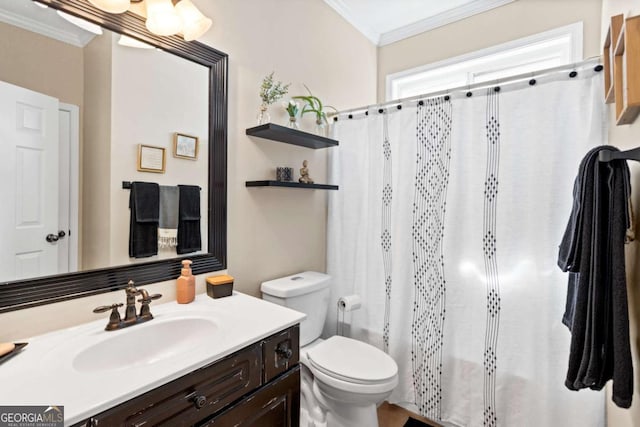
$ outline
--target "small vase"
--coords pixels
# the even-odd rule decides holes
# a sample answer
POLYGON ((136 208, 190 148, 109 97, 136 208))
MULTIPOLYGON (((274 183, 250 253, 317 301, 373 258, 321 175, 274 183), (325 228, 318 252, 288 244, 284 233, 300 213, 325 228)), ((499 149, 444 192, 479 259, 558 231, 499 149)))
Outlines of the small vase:
POLYGON ((298 130, 300 129, 299 125, 295 116, 290 116, 289 119, 287 126, 289 128, 298 130))
POLYGON ((316 134, 320 136, 327 137, 328 137, 329 130, 329 126, 325 116, 321 117, 323 118, 317 118, 316 121, 316 134))
POLYGON ((262 104, 260 107, 259 112, 257 116, 257 124, 260 125, 266 124, 270 122, 271 120, 270 114, 268 112, 268 108, 267 104, 262 104))

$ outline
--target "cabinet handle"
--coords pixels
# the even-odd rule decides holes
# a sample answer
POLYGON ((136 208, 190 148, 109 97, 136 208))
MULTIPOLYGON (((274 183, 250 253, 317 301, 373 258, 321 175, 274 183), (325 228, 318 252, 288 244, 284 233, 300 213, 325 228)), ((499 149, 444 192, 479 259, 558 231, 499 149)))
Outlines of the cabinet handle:
POLYGON ((98 420, 92 417, 93 418, 88 419, 85 424, 86 427, 97 427, 98 425, 98 420))
POLYGON ((207 400, 205 396, 201 395, 197 395, 193 397, 193 399, 194 405, 196 409, 201 409, 205 405, 207 400))
POLYGON ((293 356, 293 351, 285 344, 280 344, 276 349, 276 354, 281 358, 288 360, 293 356))

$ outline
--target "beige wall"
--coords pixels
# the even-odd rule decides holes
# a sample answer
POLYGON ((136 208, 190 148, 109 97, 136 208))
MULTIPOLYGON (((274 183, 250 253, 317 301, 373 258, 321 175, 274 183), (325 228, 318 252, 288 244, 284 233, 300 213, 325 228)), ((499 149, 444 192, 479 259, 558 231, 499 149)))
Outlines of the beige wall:
MULTIPOLYGON (((258 94, 261 78, 274 70, 278 79, 292 83, 291 94, 304 94, 303 82, 325 102, 340 109, 374 102, 376 78, 376 48, 321 0, 238 0, 232 1, 217 0, 198 3, 214 21, 213 29, 205 39, 230 55, 228 201, 228 239, 229 273, 235 276, 237 289, 255 295, 259 295, 259 285, 262 281, 306 270, 325 271, 326 192, 293 189, 245 188, 245 180, 275 178, 275 166, 292 166, 297 172, 305 158, 309 161, 310 174, 318 183, 326 182, 326 150, 312 150, 246 136, 245 129, 254 125, 260 100, 258 94)), ((271 108, 272 122, 285 123, 285 113, 279 103, 271 108)), ((302 123, 309 130, 314 119, 307 115, 302 123)))
MULTIPOLYGON (((310 174, 318 182, 326 182, 326 151, 306 149, 245 136, 245 129, 254 125, 259 103, 258 92, 262 77, 274 70, 278 79, 293 83, 291 94, 304 94, 303 82, 318 96, 329 104, 343 108, 375 102, 377 48, 321 0, 233 0, 194 0, 197 5, 214 20, 213 29, 201 40, 229 54, 228 248, 228 272, 236 277, 235 289, 258 296, 261 281, 305 270, 325 270, 326 192, 292 189, 246 189, 245 181, 275 177, 275 166, 287 165, 299 169, 303 160, 309 160, 310 174)), ((95 306, 122 301, 125 293, 120 291, 0 315, 0 342, 30 336, 63 327, 107 317, 90 313, 95 306)), ((145 287, 164 294, 163 301, 174 300, 175 281, 145 287)), ((271 109, 272 122, 285 123, 285 113, 278 104, 271 109)), ((307 129, 312 129, 313 118, 305 117, 302 125, 307 129)), ((197 280, 202 291, 204 276, 199 276, 197 280)))
POLYGON ((83 53, 82 49, 23 29, 0 22, 0 51, 3 57, 12 59, 0 61, 0 80, 54 97, 65 103, 69 103, 82 107, 83 101, 83 53), (47 63, 46 67, 41 65, 47 63))
POLYGON ((602 0, 517 0, 506 5, 380 48, 378 52, 378 101, 385 101, 385 81, 386 75, 461 55, 580 21, 584 22, 584 57, 588 58, 599 54, 599 37, 601 4, 602 0))
MULTIPOLYGON (((640 383, 640 324, 640 291, 637 284, 640 277, 640 264, 637 260, 640 255, 640 244, 637 240, 627 246, 626 254, 627 276, 631 340, 631 345, 634 362, 634 379, 635 389, 632 407, 627 410, 618 408, 608 397, 607 402, 607 421, 609 426, 616 427, 623 427, 640 426, 640 394, 637 387, 640 383)), ((640 144, 640 118, 634 124, 623 126, 615 126, 614 103, 609 108, 610 123, 609 136, 609 143, 622 149, 637 148, 640 144)), ((601 46, 604 41, 609 25, 610 17, 621 13, 627 17, 640 15, 640 2, 636 0, 603 0, 602 11, 602 24, 600 36, 601 46)), ((629 162, 631 173, 632 201, 635 211, 636 237, 640 238, 640 229, 637 225, 640 220, 639 214, 640 200, 640 164, 636 162, 629 162)), ((609 386, 608 395, 611 391, 609 386)))
POLYGON ((110 248, 111 215, 109 204, 111 159, 110 152, 111 130, 111 101, 112 61, 111 40, 107 37, 96 37, 84 48, 85 102, 86 109, 83 119, 83 127, 82 184, 82 234, 82 259, 81 270, 96 268, 103 265, 104 251, 110 248))

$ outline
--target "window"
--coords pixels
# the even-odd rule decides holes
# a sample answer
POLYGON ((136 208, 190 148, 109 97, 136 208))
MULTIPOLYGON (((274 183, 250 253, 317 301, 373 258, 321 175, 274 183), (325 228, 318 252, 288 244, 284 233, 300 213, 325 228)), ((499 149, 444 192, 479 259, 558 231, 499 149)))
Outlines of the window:
POLYGON ((583 26, 580 22, 535 35, 435 63, 388 75, 386 79, 386 97, 388 101, 479 83, 539 70, 578 62, 582 60, 582 42, 583 26))

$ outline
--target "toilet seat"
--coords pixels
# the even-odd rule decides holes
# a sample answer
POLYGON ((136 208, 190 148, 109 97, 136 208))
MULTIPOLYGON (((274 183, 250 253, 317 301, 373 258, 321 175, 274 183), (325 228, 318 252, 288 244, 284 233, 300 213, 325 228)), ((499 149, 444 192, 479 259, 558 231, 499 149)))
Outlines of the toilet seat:
POLYGON ((340 336, 334 336, 318 344, 306 352, 309 368, 317 379, 337 389, 354 393, 371 394, 382 393, 392 390, 397 384, 397 365, 391 357, 377 348, 365 343, 352 339, 340 336))

